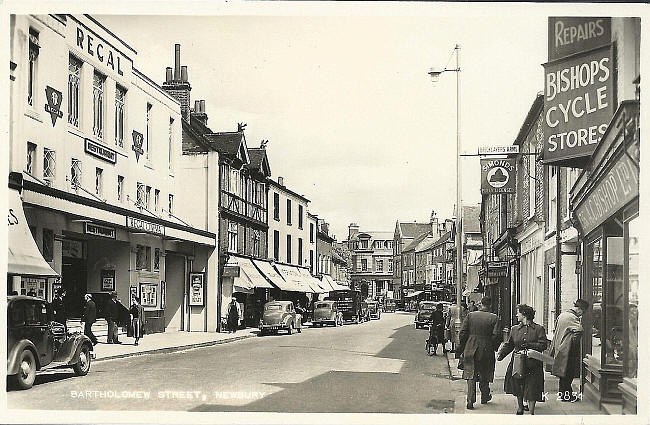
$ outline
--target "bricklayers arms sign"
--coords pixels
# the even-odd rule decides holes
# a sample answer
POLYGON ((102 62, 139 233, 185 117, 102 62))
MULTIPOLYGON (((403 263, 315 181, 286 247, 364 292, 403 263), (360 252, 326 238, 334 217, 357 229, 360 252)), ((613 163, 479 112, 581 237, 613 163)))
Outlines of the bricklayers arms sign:
POLYGON ((605 131, 613 115, 614 107, 613 89, 614 71, 611 43, 611 24, 608 18, 551 18, 549 20, 549 62, 544 65, 545 82, 544 101, 544 163, 553 164, 572 165, 570 161, 586 157, 592 154, 605 131))

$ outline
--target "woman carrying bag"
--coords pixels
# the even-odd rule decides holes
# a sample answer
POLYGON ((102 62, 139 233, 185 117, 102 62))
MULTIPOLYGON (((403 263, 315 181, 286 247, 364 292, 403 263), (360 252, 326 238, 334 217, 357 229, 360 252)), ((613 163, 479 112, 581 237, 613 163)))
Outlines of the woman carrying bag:
POLYGON ((144 309, 139 303, 135 295, 132 299, 131 306, 129 310, 130 318, 130 325, 128 329, 127 336, 136 338, 134 345, 137 346, 140 338, 144 335, 144 309))
POLYGON ((513 352, 510 363, 507 368, 504 385, 505 393, 516 395, 518 404, 517 415, 524 415, 524 400, 528 401, 530 414, 534 414, 536 401, 543 401, 544 383, 544 371, 542 362, 526 356, 526 350, 531 349, 541 352, 545 350, 548 343, 544 327, 533 322, 535 312, 532 307, 523 304, 517 306, 517 317, 519 324, 511 327, 508 340, 504 343, 499 351, 498 360, 503 360, 509 353, 513 352))

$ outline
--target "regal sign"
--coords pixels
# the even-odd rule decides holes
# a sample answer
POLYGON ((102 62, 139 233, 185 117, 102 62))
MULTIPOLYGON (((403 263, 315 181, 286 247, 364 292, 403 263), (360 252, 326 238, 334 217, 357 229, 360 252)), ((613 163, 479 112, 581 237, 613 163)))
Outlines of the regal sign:
POLYGON ((481 159, 481 194, 496 194, 515 193, 515 188, 516 160, 512 157, 507 159, 481 159))
POLYGON ((48 112, 51 116, 52 124, 54 128, 57 118, 63 118, 63 113, 60 109, 62 102, 62 94, 60 91, 53 88, 47 85, 45 89, 47 102, 44 107, 46 112, 48 112))
POLYGON ((553 61, 579 52, 583 52, 609 44, 611 41, 611 18, 603 17, 549 17, 548 22, 548 60, 553 61))
POLYGON ((543 162, 547 164, 590 156, 605 132, 614 112, 613 85, 613 68, 611 47, 605 47, 586 54, 576 55, 565 60, 545 64, 544 119, 544 147, 543 162))
POLYGON ((139 156, 143 154, 144 150, 142 149, 143 143, 143 134, 133 130, 132 134, 133 140, 132 150, 135 152, 136 160, 136 162, 139 161, 139 156))
POLYGON ((102 145, 91 140, 86 138, 84 146, 86 152, 96 157, 116 165, 117 159, 117 155, 116 151, 102 145))
POLYGON ((159 224, 153 223, 140 219, 132 217, 126 216, 126 225, 128 228, 159 235, 165 235, 165 226, 159 224))

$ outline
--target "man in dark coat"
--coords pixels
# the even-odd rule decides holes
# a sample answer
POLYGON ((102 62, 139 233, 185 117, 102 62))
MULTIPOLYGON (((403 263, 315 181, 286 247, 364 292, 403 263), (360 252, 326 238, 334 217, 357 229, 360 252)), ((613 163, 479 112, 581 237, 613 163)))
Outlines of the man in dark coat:
POLYGON ((84 333, 91 341, 95 345, 99 342, 95 336, 92 331, 92 325, 96 320, 96 306, 90 294, 86 294, 84 298, 86 302, 83 313, 82 318, 82 322, 84 322, 84 333))
POLYGON ((56 291, 56 292, 51 304, 52 305, 53 317, 54 321, 60 323, 64 325, 65 332, 67 333, 67 316, 64 301, 65 293, 65 289, 60 289, 56 291))
POLYGON ((430 330, 429 341, 433 346, 434 350, 433 354, 436 355, 437 353, 437 347, 440 342, 443 347, 443 354, 446 353, 444 334, 444 324, 445 320, 444 317, 442 304, 437 304, 435 309, 432 313, 430 317, 430 330))
POLYGON ((484 297, 481 301, 481 306, 480 310, 468 313, 467 318, 463 321, 459 337, 459 348, 463 353, 463 361, 464 365, 463 376, 468 382, 467 409, 473 409, 473 404, 476 400, 476 384, 478 380, 481 393, 481 403, 486 404, 491 398, 489 383, 493 382, 495 366, 495 352, 498 348, 500 336, 499 323, 497 315, 489 312, 491 301, 490 297, 484 297))
POLYGON ((580 376, 580 345, 581 337, 584 331, 581 322, 581 317, 589 307, 589 303, 585 300, 579 298, 568 311, 561 313, 558 317, 553 340, 550 347, 550 355, 554 357, 554 362, 552 368, 552 374, 560 378, 558 391, 561 395, 561 401, 573 401, 572 382, 574 378, 580 376))
POLYGON ((119 311, 117 303, 117 294, 114 290, 111 294, 111 297, 108 301, 106 307, 106 317, 108 324, 108 328, 107 343, 122 344, 118 339, 118 329, 117 322, 119 314, 119 311))

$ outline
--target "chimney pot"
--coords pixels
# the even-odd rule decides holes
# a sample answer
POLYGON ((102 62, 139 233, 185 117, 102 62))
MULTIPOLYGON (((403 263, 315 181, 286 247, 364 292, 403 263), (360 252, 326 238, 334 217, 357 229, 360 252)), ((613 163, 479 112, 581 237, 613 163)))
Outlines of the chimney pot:
POLYGON ((175 44, 175 55, 174 76, 174 80, 176 81, 180 81, 181 77, 180 53, 180 44, 175 44))
POLYGON ((283 177, 278 177, 278 184, 282 186, 284 186, 284 182, 283 177))
POLYGON ((205 100, 200 100, 200 111, 201 113, 205 113, 205 100))
POLYGON ((194 112, 196 113, 200 112, 200 102, 199 100, 195 100, 194 107, 194 112))
POLYGON ((181 81, 183 82, 187 82, 188 80, 187 66, 181 66, 181 81))
POLYGON ((167 67, 166 70, 166 82, 168 83, 172 81, 173 77, 173 72, 171 67, 167 67))

